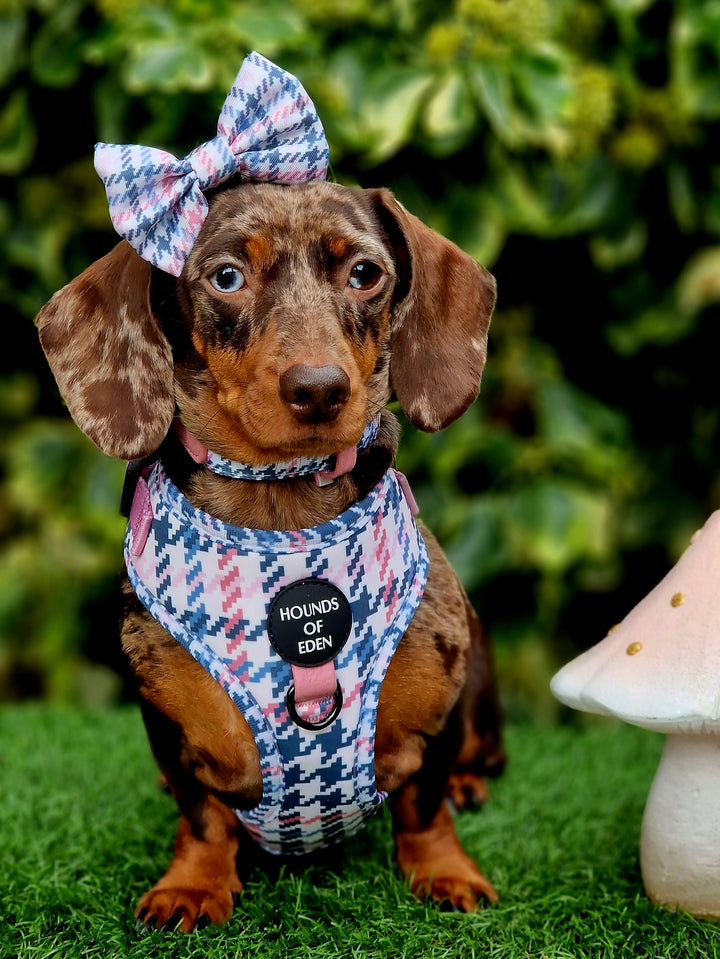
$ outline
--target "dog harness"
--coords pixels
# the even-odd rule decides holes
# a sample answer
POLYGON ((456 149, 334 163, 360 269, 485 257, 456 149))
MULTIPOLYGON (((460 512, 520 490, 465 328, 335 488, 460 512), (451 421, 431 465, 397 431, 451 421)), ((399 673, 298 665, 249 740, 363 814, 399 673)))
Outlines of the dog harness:
MULTIPOLYGON (((195 508, 170 481, 159 461, 138 481, 125 541, 125 557, 131 584, 147 609, 227 691, 251 727, 259 751, 263 780, 263 797, 256 809, 236 811, 245 828, 265 850, 275 853, 303 854, 353 835, 386 798, 376 789, 374 767, 375 724, 380 687, 392 657, 419 604, 427 579, 428 557, 400 476, 390 468, 367 497, 336 518, 316 527, 293 531, 264 531, 231 526, 195 508), (296 702, 296 687, 303 687, 303 703, 296 702)), ((210 455, 206 465, 222 473, 229 461, 210 455)), ((318 463, 294 461, 293 470, 315 468, 318 463)))

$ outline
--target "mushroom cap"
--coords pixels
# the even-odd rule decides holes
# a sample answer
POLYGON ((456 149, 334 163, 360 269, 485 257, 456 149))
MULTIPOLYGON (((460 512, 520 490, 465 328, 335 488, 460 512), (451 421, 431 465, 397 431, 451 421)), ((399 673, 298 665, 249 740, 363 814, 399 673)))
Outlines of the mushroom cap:
POLYGON ((560 701, 576 709, 618 717, 632 724, 667 733, 720 732, 720 511, 713 513, 668 574, 603 640, 563 667, 551 680, 551 690, 560 701))

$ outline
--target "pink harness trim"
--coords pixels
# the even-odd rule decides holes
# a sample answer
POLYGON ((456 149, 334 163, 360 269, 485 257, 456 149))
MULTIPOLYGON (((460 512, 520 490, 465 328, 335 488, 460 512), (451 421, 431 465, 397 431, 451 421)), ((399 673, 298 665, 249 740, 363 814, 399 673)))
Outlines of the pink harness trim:
POLYGON ((180 420, 176 419, 174 422, 175 429, 183 445, 190 456, 196 463, 202 465, 207 461, 208 449, 184 426, 180 420))

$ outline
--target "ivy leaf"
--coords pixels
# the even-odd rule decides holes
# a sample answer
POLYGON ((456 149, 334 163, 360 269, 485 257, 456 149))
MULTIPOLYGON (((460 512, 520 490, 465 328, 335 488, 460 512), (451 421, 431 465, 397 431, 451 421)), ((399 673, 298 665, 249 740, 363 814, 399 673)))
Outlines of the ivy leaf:
POLYGON ((575 563, 586 559, 597 560, 606 557, 609 547, 610 501, 604 494, 591 491, 574 481, 558 478, 549 477, 536 480, 534 484, 512 494, 507 501, 508 533, 514 546, 516 562, 554 574, 562 573, 575 563))
POLYGON ((538 122, 543 123, 558 121, 562 112, 568 101, 572 91, 567 60, 549 47, 541 54, 519 58, 514 65, 513 76, 524 101, 530 108, 538 122))
POLYGON ((608 5, 610 9, 620 14, 629 14, 635 16, 642 14, 654 4, 657 0, 608 0, 608 5))
POLYGON ((501 511, 493 498, 488 497, 476 501, 467 509, 464 519, 462 534, 448 544, 446 551, 451 564, 467 590, 472 591, 478 588, 481 584, 512 565, 512 557, 501 519, 501 511))
POLYGON ((0 87, 5 86, 9 80, 16 72, 21 56, 25 31, 25 17, 19 13, 3 13, 0 17, 0 87))
POLYGON ((409 140, 417 119, 424 98, 433 81, 433 75, 427 70, 413 67, 393 66, 377 72, 368 82, 363 92, 361 107, 361 118, 369 139, 369 146, 365 152, 365 160, 368 165, 376 165, 390 158, 409 140))
POLYGON ((12 93, 0 114, 0 175, 14 175, 20 173, 27 165, 32 158, 36 141, 36 130, 29 111, 27 90, 19 89, 12 93))
POLYGON ((714 303, 720 302, 720 246, 713 246, 701 250, 693 256, 683 270, 677 282, 677 300, 679 309, 682 314, 693 316, 704 308, 714 303))
POLYGON ((32 73, 35 79, 42 85, 55 88, 69 88, 78 82, 83 65, 81 51, 83 37, 78 25, 80 11, 78 3, 68 3, 58 7, 42 25, 35 36, 31 46, 30 57, 32 73))
POLYGON ((422 130, 428 142, 426 147, 436 156, 447 156, 463 148, 473 137, 477 131, 479 118, 465 77, 458 70, 444 76, 430 97, 424 109, 422 120, 422 130))
POLYGON ((154 91, 173 93, 183 90, 204 91, 212 84, 213 69, 209 54, 194 42, 193 38, 177 33, 158 37, 141 44, 135 49, 124 72, 124 78, 129 90, 138 94, 154 91))
POLYGON ((301 19, 293 10, 275 6, 269 9, 264 4, 262 10, 243 10, 238 12, 233 19, 234 26, 240 36, 245 39, 249 47, 262 51, 264 56, 273 57, 277 52, 302 42, 307 36, 307 31, 301 19))
POLYGON ((511 78, 507 65, 500 62, 486 61, 474 65, 470 71, 470 77, 488 120, 499 138, 508 145, 515 145, 520 139, 511 78))

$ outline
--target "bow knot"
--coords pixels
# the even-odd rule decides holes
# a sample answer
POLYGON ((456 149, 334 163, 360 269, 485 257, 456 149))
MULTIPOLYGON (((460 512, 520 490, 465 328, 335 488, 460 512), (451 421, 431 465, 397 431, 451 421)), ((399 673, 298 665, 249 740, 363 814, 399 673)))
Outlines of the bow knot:
POLYGON ((179 275, 208 213, 208 203, 203 193, 238 174, 260 181, 294 183, 325 179, 329 153, 322 126, 309 97, 297 79, 254 52, 245 59, 220 114, 216 137, 196 148, 181 161, 168 152, 142 146, 96 144, 95 168, 105 184, 113 226, 144 259, 175 276, 179 275))
POLYGON ((197 179, 198 188, 203 192, 216 186, 228 179, 238 171, 238 160, 232 150, 227 137, 220 135, 198 147, 189 154, 187 159, 197 179))

